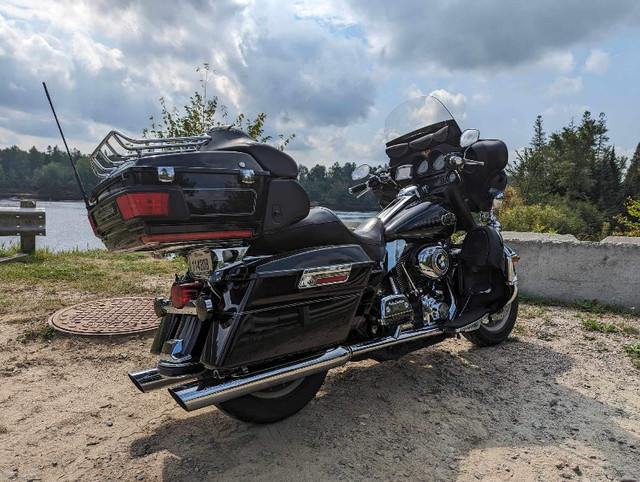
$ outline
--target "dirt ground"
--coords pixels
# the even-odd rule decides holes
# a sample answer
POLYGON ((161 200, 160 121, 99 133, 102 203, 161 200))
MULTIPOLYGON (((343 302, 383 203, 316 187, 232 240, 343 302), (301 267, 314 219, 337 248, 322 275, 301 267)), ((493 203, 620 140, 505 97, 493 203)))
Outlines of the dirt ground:
POLYGON ((600 320, 627 327, 627 333, 604 333, 585 331, 574 309, 523 305, 514 337, 499 347, 479 349, 464 339, 452 340, 383 364, 367 360, 331 371, 319 395, 302 412, 283 422, 267 426, 254 426, 230 419, 212 407, 189 414, 178 407, 164 389, 141 395, 127 379, 127 372, 156 364, 148 352, 152 335, 105 339, 59 335, 48 341, 16 342, 23 330, 8 315, 0 318, 0 480, 279 480, 542 480, 619 480, 640 479, 640 371, 623 351, 624 344, 639 341, 632 327, 640 328, 640 320, 611 314, 596 315, 600 320))

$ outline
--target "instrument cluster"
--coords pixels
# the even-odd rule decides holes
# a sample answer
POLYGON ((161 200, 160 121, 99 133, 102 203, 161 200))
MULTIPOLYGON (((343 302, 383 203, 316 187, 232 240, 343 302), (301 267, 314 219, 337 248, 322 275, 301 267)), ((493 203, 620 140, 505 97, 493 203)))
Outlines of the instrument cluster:
POLYGON ((428 151, 423 151, 413 158, 410 163, 396 167, 395 181, 403 181, 412 179, 415 177, 426 177, 441 174, 446 171, 447 164, 445 158, 445 153, 435 149, 428 151))

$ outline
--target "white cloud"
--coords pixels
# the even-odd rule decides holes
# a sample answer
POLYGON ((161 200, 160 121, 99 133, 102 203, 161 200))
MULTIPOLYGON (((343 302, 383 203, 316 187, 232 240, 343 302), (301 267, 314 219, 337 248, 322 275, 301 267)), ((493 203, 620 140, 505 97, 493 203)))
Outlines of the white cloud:
POLYGON ((551 97, 567 95, 574 95, 580 93, 583 88, 582 76, 570 78, 572 77, 560 76, 553 82, 545 87, 545 94, 551 97))
POLYGON ((546 53, 531 67, 533 68, 545 71, 556 71, 562 73, 567 74, 573 71, 575 67, 575 59, 571 51, 567 50, 568 51, 554 51, 546 53))
POLYGON ((542 113, 543 116, 560 116, 566 118, 576 116, 581 116, 585 111, 590 110, 590 105, 566 104, 562 104, 556 103, 544 110, 542 113))
POLYGON ((594 73, 601 75, 605 73, 609 69, 610 65, 610 54, 600 49, 592 49, 589 56, 586 60, 584 68, 584 72, 594 73))
POLYGON ((462 122, 466 120, 467 114, 466 110, 467 106, 467 98, 461 93, 453 94, 443 89, 431 91, 430 94, 440 100, 455 118, 457 122, 462 122))

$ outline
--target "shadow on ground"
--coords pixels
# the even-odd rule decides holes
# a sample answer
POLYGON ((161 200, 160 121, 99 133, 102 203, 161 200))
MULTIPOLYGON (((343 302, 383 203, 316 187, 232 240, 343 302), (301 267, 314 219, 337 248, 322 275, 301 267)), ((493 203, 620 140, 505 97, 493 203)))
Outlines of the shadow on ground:
MULTIPOLYGON (((152 435, 134 441, 130 449, 134 458, 166 450, 163 472, 164 480, 189 480, 242 478, 256 480, 396 479, 401 478, 440 480, 480 477, 466 461, 473 451, 501 448, 505 459, 493 462, 506 478, 518 474, 518 469, 508 474, 508 462, 526 459, 528 453, 549 451, 550 457, 562 453, 571 461, 576 448, 587 447, 588 456, 582 455, 581 468, 572 473, 568 463, 558 462, 554 478, 579 476, 581 471, 594 476, 608 470, 616 477, 616 467, 623 467, 624 475, 638 477, 640 440, 619 426, 618 420, 627 416, 622 411, 559 383, 557 379, 571 369, 571 358, 542 346, 518 341, 487 349, 467 348, 455 353, 446 349, 456 346, 454 341, 383 364, 368 361, 352 365, 329 376, 319 396, 302 412, 282 422, 267 426, 253 426, 232 420, 214 409, 206 409, 182 420, 167 422, 152 435)), ((535 462, 528 461, 529 467, 535 474, 535 462)))

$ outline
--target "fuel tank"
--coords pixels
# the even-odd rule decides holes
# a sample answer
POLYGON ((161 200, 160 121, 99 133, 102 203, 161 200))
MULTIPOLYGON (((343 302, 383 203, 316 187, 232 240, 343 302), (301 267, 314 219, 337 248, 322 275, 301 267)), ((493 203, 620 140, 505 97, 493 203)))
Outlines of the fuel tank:
POLYGON ((399 213, 386 223, 385 228, 385 236, 388 241, 399 239, 419 239, 423 241, 427 241, 431 240, 436 241, 446 238, 452 235, 455 229, 456 221, 456 217, 451 207, 445 202, 436 202, 426 201, 413 206, 399 213))

